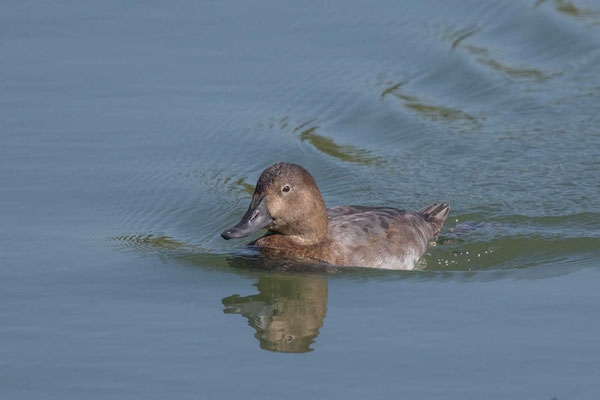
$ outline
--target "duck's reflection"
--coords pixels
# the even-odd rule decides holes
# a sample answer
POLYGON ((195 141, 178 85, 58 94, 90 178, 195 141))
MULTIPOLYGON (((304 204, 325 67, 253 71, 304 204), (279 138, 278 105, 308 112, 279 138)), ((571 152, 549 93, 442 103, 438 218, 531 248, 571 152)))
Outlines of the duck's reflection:
POLYGON ((327 292, 327 280, 317 276, 283 275, 278 274, 260 277, 257 284, 258 294, 243 297, 235 295, 224 298, 222 302, 225 307, 224 312, 232 314, 240 314, 248 319, 248 323, 256 330, 255 337, 259 340, 261 348, 270 351, 290 353, 299 353, 313 351, 310 347, 323 325, 323 320, 326 314, 327 292))

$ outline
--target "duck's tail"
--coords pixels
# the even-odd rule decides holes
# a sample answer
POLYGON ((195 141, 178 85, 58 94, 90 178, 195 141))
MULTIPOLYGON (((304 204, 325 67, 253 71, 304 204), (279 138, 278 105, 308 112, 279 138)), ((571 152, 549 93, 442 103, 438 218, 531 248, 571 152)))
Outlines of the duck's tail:
POLYGON ((442 203, 434 202, 434 203, 420 210, 419 212, 424 218, 432 227, 434 232, 432 236, 435 237, 440 231, 449 213, 450 208, 448 203, 442 203))

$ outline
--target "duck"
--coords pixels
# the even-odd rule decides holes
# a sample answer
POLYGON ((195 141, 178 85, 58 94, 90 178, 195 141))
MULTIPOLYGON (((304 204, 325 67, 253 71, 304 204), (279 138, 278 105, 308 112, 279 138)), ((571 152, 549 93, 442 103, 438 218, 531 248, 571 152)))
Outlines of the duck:
POLYGON ((292 163, 278 162, 265 169, 259 177, 248 209, 238 224, 222 232, 221 237, 227 240, 249 236, 263 229, 267 230, 266 234, 247 245, 256 247, 267 256, 303 260, 313 263, 322 263, 337 266, 363 267, 404 270, 413 270, 422 256, 441 230, 450 210, 449 204, 436 202, 418 211, 408 211, 390 207, 375 207, 354 205, 327 207, 312 175, 302 166, 292 163))

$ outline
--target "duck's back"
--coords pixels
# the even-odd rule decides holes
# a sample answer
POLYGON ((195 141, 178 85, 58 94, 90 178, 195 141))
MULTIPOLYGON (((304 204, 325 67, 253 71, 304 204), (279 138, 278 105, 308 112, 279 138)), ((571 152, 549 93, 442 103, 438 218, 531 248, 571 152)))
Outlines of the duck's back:
POLYGON ((328 250, 329 258, 328 262, 340 265, 377 267, 382 268, 411 270, 422 255, 427 249, 430 239, 438 233, 448 213, 448 204, 434 204, 418 212, 412 212, 386 207, 342 206, 327 209, 328 219, 328 250))

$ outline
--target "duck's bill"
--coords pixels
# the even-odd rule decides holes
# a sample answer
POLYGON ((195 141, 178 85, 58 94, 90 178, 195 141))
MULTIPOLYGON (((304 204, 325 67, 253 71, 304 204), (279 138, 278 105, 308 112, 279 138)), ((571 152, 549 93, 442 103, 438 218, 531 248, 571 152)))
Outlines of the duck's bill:
POLYGON ((222 237, 227 240, 234 238, 239 238, 248 236, 268 226, 273 220, 267 208, 266 196, 264 196, 257 204, 253 201, 248 210, 239 223, 233 227, 221 233, 222 237))

